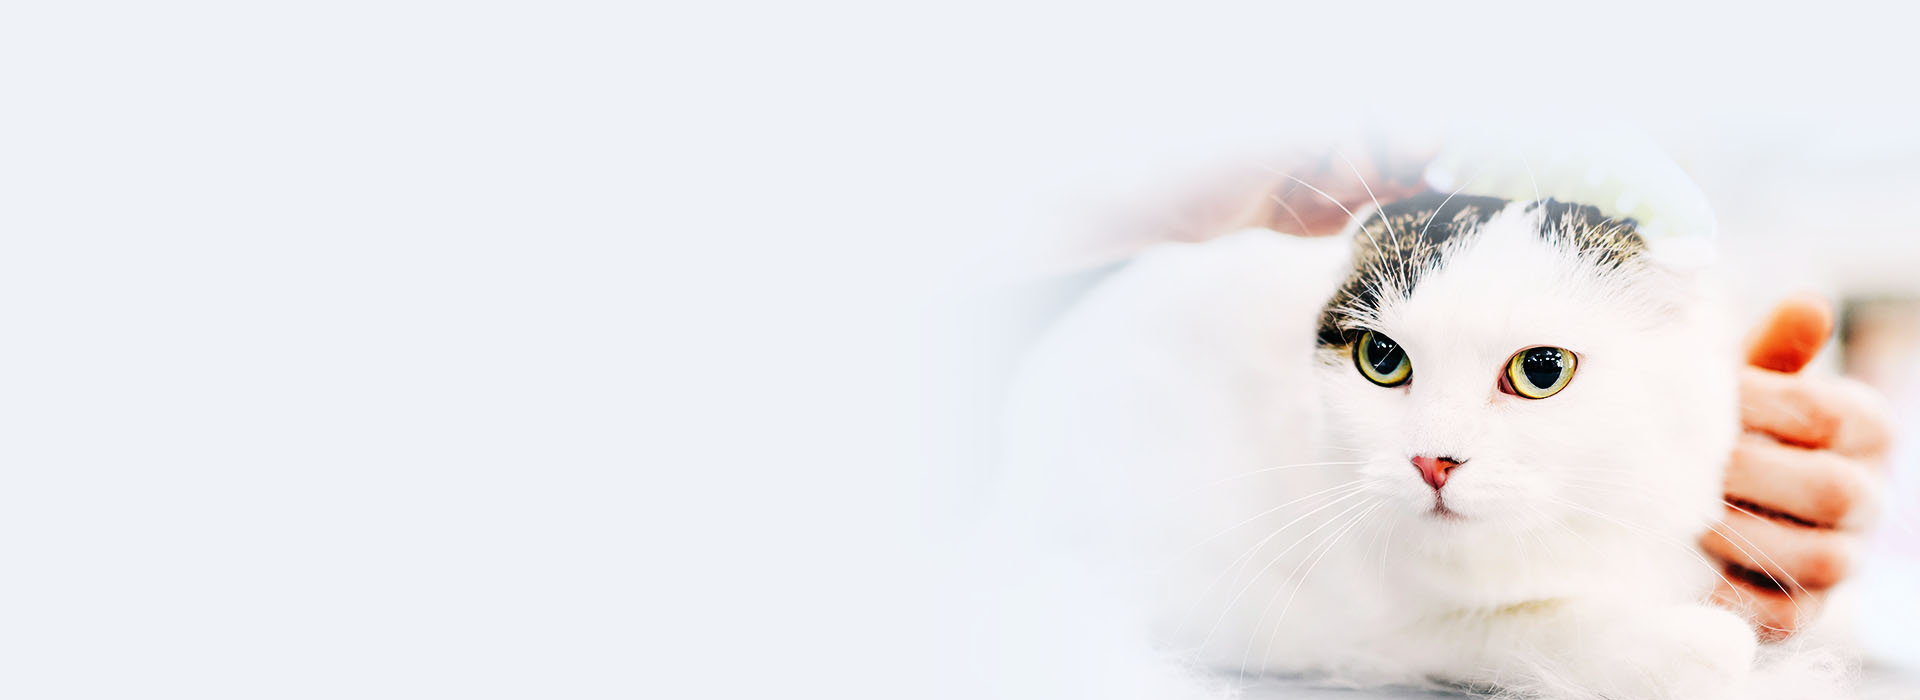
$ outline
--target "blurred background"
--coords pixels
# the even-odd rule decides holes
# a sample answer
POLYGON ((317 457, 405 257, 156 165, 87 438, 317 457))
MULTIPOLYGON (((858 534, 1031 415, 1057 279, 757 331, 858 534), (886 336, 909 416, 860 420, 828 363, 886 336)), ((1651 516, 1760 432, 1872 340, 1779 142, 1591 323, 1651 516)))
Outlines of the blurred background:
MULTIPOLYGON (((0 561, 0 695, 12 697, 917 697, 970 674, 955 631, 982 611, 964 592, 983 575, 963 553, 991 500, 997 405, 1018 352, 1091 275, 1182 229, 1167 211, 1274 148, 1380 119, 1414 125, 1553 111, 1624 120, 1651 132, 1708 191, 1754 306, 1809 286, 1846 300, 1848 327, 1826 367, 1867 378, 1897 399, 1912 438, 1920 136, 1911 15, 1865 4, 1724 8, 1639 4, 1237 2, 677 3, 428 1, 253 4, 199 0, 18 4, 0 22, 0 331, 0 561)), ((1888 525, 1861 582, 1889 614, 1868 618, 1884 649, 1912 648, 1916 537, 1888 525)), ((1915 504, 1913 439, 1895 463, 1894 513, 1915 504)))

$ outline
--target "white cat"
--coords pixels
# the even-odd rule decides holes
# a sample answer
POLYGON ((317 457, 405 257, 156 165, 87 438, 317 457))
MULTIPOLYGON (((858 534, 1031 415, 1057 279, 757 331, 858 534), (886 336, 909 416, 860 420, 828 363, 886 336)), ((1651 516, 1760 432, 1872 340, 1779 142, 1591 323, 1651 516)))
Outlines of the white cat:
POLYGON ((1232 677, 1281 672, 1352 684, 1444 683, 1550 697, 1687 698, 1745 697, 1757 642, 1746 622, 1703 601, 1720 571, 1694 545, 1720 508, 1722 469, 1736 434, 1735 347, 1724 313, 1702 272, 1666 268, 1648 255, 1632 224, 1579 205, 1434 195, 1390 204, 1341 237, 1308 240, 1255 229, 1200 244, 1168 244, 1149 251, 1095 287, 1051 330, 1022 369, 1009 418, 1009 479, 1028 513, 1045 513, 1044 531, 1066 534, 1069 550, 1138 600, 1157 644, 1232 677))

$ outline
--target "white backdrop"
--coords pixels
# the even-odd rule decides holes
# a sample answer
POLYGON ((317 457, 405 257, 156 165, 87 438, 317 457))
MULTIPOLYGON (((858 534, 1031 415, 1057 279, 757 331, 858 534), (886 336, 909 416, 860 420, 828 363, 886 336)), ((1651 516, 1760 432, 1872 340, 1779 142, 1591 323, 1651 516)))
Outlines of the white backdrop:
POLYGON ((281 4, 75 2, 19 5, 0 27, 0 694, 12 697, 903 697, 965 673, 948 624, 971 614, 949 592, 957 540, 984 504, 994 380, 1013 343, 997 297, 978 286, 1102 206, 1143 193, 1248 145, 1373 116, 1417 122, 1521 109, 1597 113, 1643 123, 1701 167, 1709 192, 1728 192, 1722 221, 1819 258, 1833 277, 1901 285, 1917 103, 1907 90, 1911 20, 1830 4, 1784 12, 1617 5, 1547 10, 1537 5, 1281 3, 465 3, 409 1, 281 4))

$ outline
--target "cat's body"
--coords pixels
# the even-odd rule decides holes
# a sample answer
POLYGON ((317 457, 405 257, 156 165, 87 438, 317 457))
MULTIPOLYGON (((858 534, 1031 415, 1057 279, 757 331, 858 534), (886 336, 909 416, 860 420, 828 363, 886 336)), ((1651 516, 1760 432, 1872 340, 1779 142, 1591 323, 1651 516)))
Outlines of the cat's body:
POLYGON ((1132 586, 1156 641, 1218 671, 1305 674, 1363 684, 1437 681, 1563 696, 1707 698, 1740 691, 1755 653, 1755 638, 1742 620, 1702 602, 1718 574, 1693 544, 1718 510, 1723 465, 1737 431, 1733 344, 1721 310, 1699 276, 1654 265, 1628 223, 1568 205, 1428 198, 1391 205, 1356 231, 1335 239, 1300 239, 1261 230, 1152 250, 1093 290, 1045 339, 1023 371, 1009 423, 1015 489, 1098 570, 1132 586), (1500 377, 1510 358, 1531 347, 1564 348, 1579 361, 1560 393, 1535 400, 1511 392, 1500 377), (1411 381, 1384 387, 1359 372, 1351 345, 1369 330, 1391 337, 1411 360, 1411 381), (1459 464, 1437 482, 1410 460, 1459 464))

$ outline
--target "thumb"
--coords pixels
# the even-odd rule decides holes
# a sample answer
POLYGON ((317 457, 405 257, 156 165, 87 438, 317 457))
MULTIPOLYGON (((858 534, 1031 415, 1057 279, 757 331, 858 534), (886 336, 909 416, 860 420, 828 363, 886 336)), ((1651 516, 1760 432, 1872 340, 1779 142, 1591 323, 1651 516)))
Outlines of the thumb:
POLYGON ((1747 362, 1752 366, 1790 374, 1799 371, 1819 353, 1833 329, 1833 313, 1831 304, 1823 297, 1809 292, 1792 296, 1780 302, 1766 320, 1760 324, 1748 347, 1747 362))

